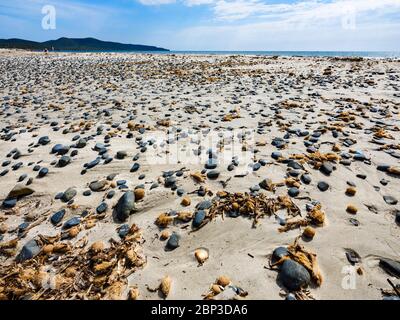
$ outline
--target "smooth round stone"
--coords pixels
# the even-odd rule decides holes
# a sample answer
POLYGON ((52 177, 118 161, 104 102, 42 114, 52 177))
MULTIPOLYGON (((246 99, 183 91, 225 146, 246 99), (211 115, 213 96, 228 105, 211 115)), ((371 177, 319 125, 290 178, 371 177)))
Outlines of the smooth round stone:
POLYGON ((331 174, 333 170, 333 166, 330 162, 326 161, 324 161, 320 169, 321 172, 327 175, 330 175, 331 174))
POLYGON ((61 157, 58 162, 58 166, 60 167, 64 167, 70 163, 71 159, 69 156, 65 156, 65 155, 61 157))
POLYGON ((176 191, 178 196, 181 196, 185 193, 184 189, 180 188, 179 187, 176 191))
POLYGON ((79 139, 79 140, 76 144, 76 148, 79 148, 80 149, 85 147, 87 143, 85 139, 81 138, 83 139, 79 139))
POLYGON ((21 182, 27 178, 27 174, 23 174, 19 177, 18 181, 21 182))
POLYGON ((60 223, 64 216, 66 211, 64 210, 66 209, 62 209, 58 211, 52 215, 50 219, 52 224, 54 225, 58 225, 60 223))
POLYGON ((176 178, 173 176, 169 176, 171 177, 166 178, 164 184, 164 185, 166 188, 170 188, 174 186, 175 186, 176 182, 176 178))
POLYGON ((129 216, 132 213, 136 210, 135 203, 135 196, 133 192, 132 191, 128 191, 123 194, 118 201, 117 205, 115 206, 116 218, 120 221, 125 221, 129 216))
POLYGON ((396 213, 395 218, 395 222, 398 224, 400 224, 400 210, 397 210, 396 213))
POLYGON ((91 190, 85 190, 83 193, 84 196, 90 196, 92 194, 91 190))
POLYGON ((284 286, 288 289, 292 291, 296 291, 302 288, 306 287, 310 284, 311 280, 309 272, 303 266, 296 262, 289 259, 284 261, 280 269, 279 279, 284 286))
POLYGON ((38 177, 42 178, 43 177, 47 175, 49 171, 47 168, 41 168, 39 172, 38 173, 38 177))
POLYGON ((300 192, 298 188, 294 187, 293 187, 289 189, 288 192, 289 196, 294 197, 298 196, 300 192))
POLYGON ((76 196, 77 192, 74 188, 68 188, 63 194, 62 198, 60 199, 65 202, 69 202, 71 200, 76 196))
POLYGON ((9 209, 7 208, 12 208, 17 204, 17 200, 16 198, 13 198, 9 199, 5 199, 2 204, 3 207, 9 209))
POLYGON ((81 217, 74 217, 70 219, 64 223, 63 228, 64 229, 68 229, 75 226, 79 225, 81 221, 80 218, 81 217))
POLYGON ((73 150, 70 155, 72 156, 70 157, 74 157, 78 155, 78 150, 73 150))
POLYGON ((46 144, 50 143, 50 140, 48 136, 44 136, 40 138, 39 137, 38 144, 43 145, 48 145, 46 144))
POLYGON ((213 158, 209 158, 206 163, 205 166, 206 169, 215 169, 217 167, 218 163, 217 159, 213 158))
POLYGON ((355 176, 361 179, 365 180, 367 177, 365 174, 358 174, 355 176))
POLYGON ((276 247, 278 248, 274 249, 273 254, 272 252, 271 262, 274 263, 278 261, 284 257, 289 255, 289 253, 286 247, 276 247))
POLYGON ((229 164, 227 168, 228 171, 233 171, 235 167, 235 165, 233 164, 229 164))
POLYGON ((117 175, 118 174, 110 174, 105 178, 109 181, 113 181, 114 179, 117 175))
POLYGON ((253 171, 257 171, 261 168, 261 164, 258 162, 254 164, 253 167, 253 171))
POLYGON ((298 170, 302 170, 303 168, 303 166, 296 161, 290 160, 287 164, 288 167, 294 169, 298 170))
POLYGON ((123 224, 119 229, 118 234, 121 238, 125 238, 128 235, 130 228, 128 224, 123 224))
POLYGON ((101 191, 107 184, 106 180, 102 180, 98 181, 94 181, 89 184, 90 191, 91 190, 95 192, 101 191))
POLYGON ((207 174, 207 177, 212 180, 214 180, 218 178, 220 174, 220 172, 216 170, 211 170, 213 171, 209 171, 207 174))
POLYGON ((251 193, 252 192, 257 192, 261 190, 259 189, 261 189, 259 185, 255 185, 251 187, 250 188, 251 193))
POLYGON ((114 190, 110 190, 107 194, 107 196, 106 194, 107 199, 111 199, 115 194, 115 191, 114 190))
POLYGON ((16 261, 19 262, 19 263, 33 258, 40 253, 41 249, 41 248, 35 239, 31 239, 25 244, 16 258, 16 261))
POLYGON ((96 158, 96 159, 86 164, 85 167, 88 169, 90 169, 94 167, 100 163, 100 158, 96 158))
POLYGON ((365 155, 364 154, 360 152, 356 152, 353 157, 353 159, 359 161, 363 161, 367 159, 365 155))
POLYGON ((3 170, 0 174, 0 176, 5 176, 9 171, 9 169, 7 169, 3 170))
POLYGON ((175 232, 174 231, 168 240, 166 245, 167 249, 172 250, 177 249, 175 248, 179 247, 180 235, 175 232))
POLYGON ((70 148, 69 146, 65 146, 61 144, 57 144, 52 148, 51 153, 55 154, 64 155, 68 152, 70 148))
POLYGON ((127 156, 127 152, 125 151, 118 151, 116 155, 116 158, 121 160, 125 158, 127 156))
POLYGON ((205 200, 200 202, 196 205, 196 209, 199 210, 205 210, 209 209, 212 205, 212 202, 209 200, 205 200))
POLYGON ((264 166, 268 164, 268 161, 265 159, 261 159, 257 162, 259 162, 261 166, 264 166))
POLYGON ((388 165, 378 165, 377 168, 378 171, 387 172, 387 170, 392 166, 388 165))
POLYGON ((317 186, 320 191, 324 192, 328 190, 329 188, 329 184, 323 181, 319 181, 317 186))
POLYGON ((204 210, 200 210, 196 212, 192 223, 192 226, 195 228, 199 227, 203 221, 206 215, 206 212, 204 210))
POLYGON ((150 190, 154 189, 159 187, 159 184, 157 183, 153 183, 150 188, 150 190))
POLYGON ((140 168, 140 164, 138 163, 134 163, 130 170, 130 172, 135 172, 140 168))
POLYGON ((178 177, 179 177, 183 176, 183 171, 178 171, 174 174, 178 177))
POLYGON ((140 174, 142 175, 139 175, 138 179, 141 180, 143 180, 145 178, 145 174, 140 174))
POLYGON ((391 205, 395 205, 399 202, 398 201, 395 197, 388 195, 384 196, 383 197, 384 201, 388 204, 391 205))
POLYGON ((292 301, 297 300, 294 294, 293 293, 289 293, 286 297, 285 300, 292 301))
POLYGON ((108 207, 107 203, 103 202, 96 208, 96 212, 99 214, 100 214, 106 211, 108 207))
POLYGON ((312 180, 311 175, 307 174, 303 174, 302 176, 301 174, 301 181, 306 184, 310 184, 312 180))
POLYGON ((288 174, 293 177, 298 177, 301 173, 301 171, 293 169, 292 169, 288 171, 288 174))
POLYGON ((61 199, 64 193, 65 192, 60 192, 55 195, 55 199, 57 200, 61 199))
POLYGON ((339 163, 346 166, 350 166, 352 162, 350 159, 343 159, 339 161, 339 163))
POLYGON ((282 156, 281 152, 279 152, 275 151, 277 152, 272 152, 271 157, 276 160, 280 158, 281 156, 282 158, 282 156))

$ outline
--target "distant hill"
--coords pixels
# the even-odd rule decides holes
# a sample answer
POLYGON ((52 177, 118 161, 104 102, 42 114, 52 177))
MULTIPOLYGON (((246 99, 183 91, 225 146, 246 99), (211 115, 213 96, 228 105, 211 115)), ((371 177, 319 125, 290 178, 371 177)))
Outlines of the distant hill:
POLYGON ((0 48, 15 49, 43 50, 47 48, 49 50, 53 49, 59 51, 168 51, 170 50, 153 46, 130 44, 125 44, 114 42, 103 41, 93 38, 67 38, 63 37, 56 40, 52 40, 44 42, 38 42, 20 39, 0 39, 0 48))

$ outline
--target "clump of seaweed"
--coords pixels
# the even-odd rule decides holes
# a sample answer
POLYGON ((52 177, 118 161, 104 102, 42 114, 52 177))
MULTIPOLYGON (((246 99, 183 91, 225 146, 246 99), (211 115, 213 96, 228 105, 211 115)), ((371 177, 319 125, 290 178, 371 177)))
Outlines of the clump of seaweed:
POLYGON ((38 240, 43 250, 36 257, 19 263, 15 261, 9 265, 0 267, 0 300, 7 300, 28 299, 33 300, 44 299, 87 299, 91 300, 106 299, 121 299, 129 275, 145 265, 146 260, 141 247, 141 233, 137 225, 132 225, 126 237, 120 242, 110 239, 110 244, 107 248, 97 244, 87 248, 87 238, 82 238, 73 246, 69 243, 59 241, 59 236, 55 237, 39 236, 38 240))

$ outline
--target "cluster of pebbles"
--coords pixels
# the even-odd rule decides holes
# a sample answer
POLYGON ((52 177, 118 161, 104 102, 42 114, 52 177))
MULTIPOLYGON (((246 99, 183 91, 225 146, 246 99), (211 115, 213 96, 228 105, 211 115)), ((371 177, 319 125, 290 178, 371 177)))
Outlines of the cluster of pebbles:
MULTIPOLYGON (((352 298, 376 298, 389 287, 385 281, 389 276, 394 282, 400 275, 399 251, 400 197, 400 61, 393 59, 366 59, 235 56, 147 55, 113 54, 52 54, 46 55, 26 53, 16 57, 11 54, 0 56, 0 271, 8 270, 33 259, 46 263, 42 257, 45 244, 40 237, 57 237, 57 241, 74 248, 77 242, 89 246, 98 241, 110 242, 111 247, 123 242, 134 224, 144 231, 142 245, 150 267, 140 263, 141 270, 129 275, 125 294, 120 287, 118 298, 139 295, 139 287, 154 287, 154 281, 168 277, 168 290, 160 290, 170 298, 202 298, 193 286, 209 284, 220 272, 219 253, 225 250, 233 251, 238 265, 226 265, 224 271, 246 290, 233 286, 236 297, 267 297, 269 293, 263 291, 272 280, 278 290, 268 297, 279 299, 279 289, 284 289, 287 300, 311 296, 307 290, 313 279, 313 269, 317 254, 319 266, 330 289, 323 290, 322 280, 312 294, 320 298, 342 298, 342 293, 328 279, 341 278, 340 269, 331 272, 332 256, 343 265, 356 266, 359 278, 371 272, 368 289, 358 291, 352 298), (236 251, 250 241, 251 226, 264 229, 272 243, 264 248, 264 257, 247 254, 256 262, 251 280, 234 270, 250 264, 236 251), (215 243, 206 234, 214 228, 225 234, 236 232, 238 241, 226 244, 215 243), (294 240, 304 242, 310 259, 303 263, 289 250, 294 240), (222 219, 248 217, 254 222, 231 231, 222 219), (277 258, 285 258, 275 278, 273 268, 265 268, 268 253, 277 258), (382 268, 377 269, 363 260, 372 255, 382 268), (169 265, 175 274, 166 277, 162 268, 169 265), (251 158, 242 159, 239 154, 244 151, 250 152, 251 158), (172 151, 178 151, 178 160, 168 158, 172 151), (214 144, 207 144, 209 134, 215 134, 214 144), (193 275, 198 268, 206 270, 207 274, 193 275), (227 150, 233 152, 228 160, 221 154, 227 150), (239 149, 230 149, 233 141, 240 145, 239 149)), ((142 298, 155 298, 154 290, 141 289, 142 298)), ((206 297, 217 297, 223 287, 216 285, 206 297)), ((100 289, 89 298, 111 298, 100 289)), ((57 297, 79 298, 76 292, 57 297)), ((56 259, 61 254, 51 251, 49 260, 56 259)), ((396 297, 395 283, 393 292, 384 296, 396 297)), ((4 283, 0 281, 0 298, 4 283)))

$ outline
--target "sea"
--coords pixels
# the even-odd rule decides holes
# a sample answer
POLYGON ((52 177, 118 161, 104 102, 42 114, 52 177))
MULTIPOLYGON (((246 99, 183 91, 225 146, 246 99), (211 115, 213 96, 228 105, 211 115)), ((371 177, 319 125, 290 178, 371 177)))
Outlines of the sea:
MULTIPOLYGON (((176 51, 172 50, 170 51, 102 51, 100 52, 115 53, 130 53, 135 54, 139 53, 152 54, 164 54, 203 55, 245 55, 268 56, 277 56, 300 57, 354 57, 377 58, 400 58, 400 51, 176 51)), ((87 52, 99 52, 97 51, 84 51, 87 52)), ((74 52, 72 51, 62 51, 65 52, 74 52)))

